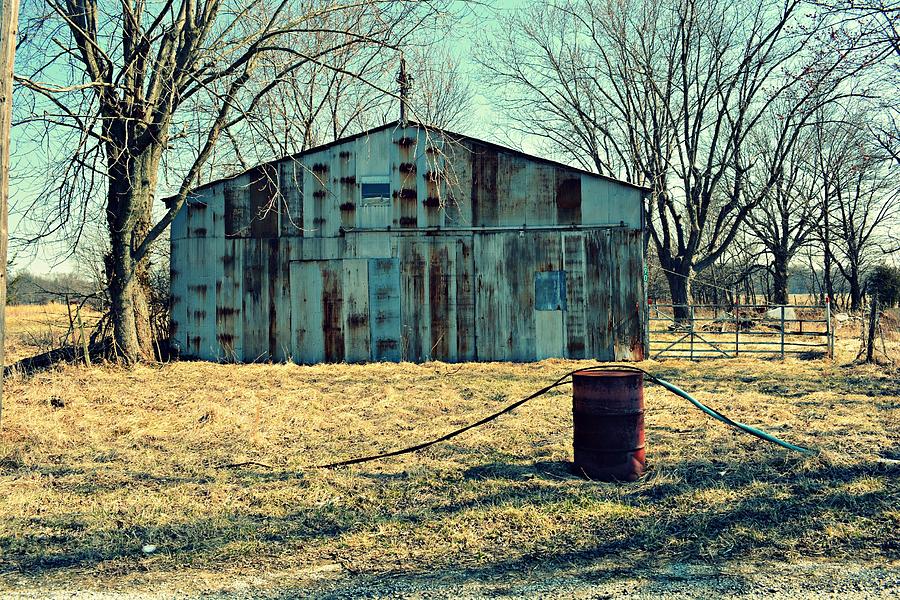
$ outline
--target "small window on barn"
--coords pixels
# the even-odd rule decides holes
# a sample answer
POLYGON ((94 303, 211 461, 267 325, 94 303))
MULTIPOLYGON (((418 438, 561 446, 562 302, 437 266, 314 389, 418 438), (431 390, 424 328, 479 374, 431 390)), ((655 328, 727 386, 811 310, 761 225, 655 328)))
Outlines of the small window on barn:
POLYGON ((362 206, 386 206, 390 205, 390 180, 388 176, 364 176, 361 180, 361 200, 362 206))
POLYGON ((535 310, 549 311, 566 310, 566 276, 565 271, 548 271, 535 273, 535 310))

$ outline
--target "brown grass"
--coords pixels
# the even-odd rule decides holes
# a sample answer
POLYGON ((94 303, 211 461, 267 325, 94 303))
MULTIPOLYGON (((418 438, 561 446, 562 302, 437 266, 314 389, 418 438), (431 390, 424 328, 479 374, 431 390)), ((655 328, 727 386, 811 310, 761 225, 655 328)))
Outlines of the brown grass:
MULTIPOLYGON (((50 350, 66 343, 74 343, 79 340, 77 331, 73 339, 69 318, 69 312, 65 304, 52 303, 44 305, 15 305, 6 307, 7 330, 6 335, 6 363, 10 364, 24 358, 50 350)), ((101 315, 85 307, 80 315, 88 336, 101 315)), ((72 314, 75 314, 73 306, 72 314)))
POLYGON ((568 387, 555 391, 490 424, 421 453, 335 471, 308 470, 308 466, 422 441, 488 414, 582 363, 557 360, 528 364, 233 365, 187 362, 133 368, 67 366, 7 385, 0 443, 0 589, 23 579, 59 585, 78 579, 101 587, 153 580, 218 588, 236 576, 279 573, 298 578, 324 564, 348 574, 413 573, 463 568, 484 574, 635 554, 659 560, 790 560, 802 557, 862 560, 900 559, 900 485, 895 467, 874 460, 878 454, 900 459, 900 379, 895 371, 872 367, 844 367, 853 339, 843 341, 838 362, 792 360, 646 361, 642 366, 681 385, 731 417, 761 427, 792 442, 822 449, 821 456, 802 457, 730 430, 656 387, 647 388, 648 475, 634 485, 592 483, 571 475, 571 405, 568 387), (215 465, 250 460, 266 462, 275 468, 218 469, 215 465), (158 546, 154 554, 141 553, 144 543, 158 546))

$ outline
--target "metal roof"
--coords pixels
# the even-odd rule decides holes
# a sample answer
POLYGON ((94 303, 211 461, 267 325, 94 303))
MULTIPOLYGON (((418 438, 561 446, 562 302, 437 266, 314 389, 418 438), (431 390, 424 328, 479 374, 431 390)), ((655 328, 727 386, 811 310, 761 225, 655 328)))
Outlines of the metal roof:
MULTIPOLYGON (((455 132, 440 128, 423 125, 414 121, 408 121, 406 126, 419 128, 429 131, 439 132, 445 136, 466 141, 507 153, 523 157, 529 160, 566 168, 570 170, 632 188, 648 192, 650 188, 596 173, 555 160, 529 154, 523 151, 455 132)), ((316 153, 349 142, 356 140, 381 131, 401 126, 399 119, 394 121, 345 137, 280 158, 265 162, 235 174, 208 182, 192 188, 192 192, 204 189, 223 182, 235 179, 253 170, 266 165, 272 165, 287 159, 299 159, 305 155, 316 153)), ((163 199, 167 203, 175 195, 163 199)))

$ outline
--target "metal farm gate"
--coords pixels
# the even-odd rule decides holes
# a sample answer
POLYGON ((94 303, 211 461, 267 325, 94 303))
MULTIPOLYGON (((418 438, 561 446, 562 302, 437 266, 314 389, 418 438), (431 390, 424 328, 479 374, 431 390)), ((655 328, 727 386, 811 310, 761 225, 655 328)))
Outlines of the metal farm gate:
POLYGON ((791 305, 777 306, 756 304, 729 306, 706 304, 679 305, 650 303, 649 308, 649 354, 651 358, 686 358, 692 360, 703 358, 732 358, 744 355, 764 355, 785 357, 789 355, 833 357, 834 340, 830 306, 791 305), (685 317, 676 319, 676 309, 683 309, 685 317))

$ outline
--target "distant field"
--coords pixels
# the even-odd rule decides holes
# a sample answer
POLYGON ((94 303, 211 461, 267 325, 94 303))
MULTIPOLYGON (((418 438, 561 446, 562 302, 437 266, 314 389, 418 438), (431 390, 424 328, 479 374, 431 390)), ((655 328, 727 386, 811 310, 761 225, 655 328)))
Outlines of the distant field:
MULTIPOLYGON (((71 338, 70 313, 65 304, 54 303, 43 305, 16 305, 6 307, 7 330, 6 335, 6 362, 9 364, 32 355, 49 350, 66 342, 71 343, 78 339, 77 324, 75 338, 71 338)), ((85 308, 80 315, 88 336, 101 315, 85 308)), ((72 313, 74 320, 75 310, 73 306, 72 313)))
MULTIPOLYGON (((742 565, 749 562, 819 560, 882 564, 900 559, 900 480, 896 466, 877 461, 878 456, 900 459, 900 378, 894 368, 848 366, 858 346, 853 329, 839 341, 837 361, 764 360, 646 361, 642 366, 681 385, 736 420, 762 427, 790 441, 822 449, 820 456, 804 457, 738 434, 654 386, 647 389, 648 474, 629 486, 589 482, 571 475, 571 388, 552 392, 487 425, 421 453, 335 471, 310 470, 306 467, 426 440, 488 414, 584 363, 556 360, 527 364, 228 365, 190 362, 122 368, 67 366, 9 382, 4 400, 0 449, 0 593, 25 586, 110 588, 149 583, 167 589, 222 591, 249 585, 276 591, 287 584, 326 588, 347 577, 463 572, 488 579, 506 573, 561 569, 603 558, 629 565, 679 561, 742 565), (217 465, 247 461, 269 464, 222 470, 217 465)), ((11 354, 27 352, 33 312, 10 310, 11 354)))

